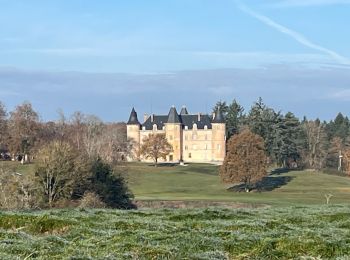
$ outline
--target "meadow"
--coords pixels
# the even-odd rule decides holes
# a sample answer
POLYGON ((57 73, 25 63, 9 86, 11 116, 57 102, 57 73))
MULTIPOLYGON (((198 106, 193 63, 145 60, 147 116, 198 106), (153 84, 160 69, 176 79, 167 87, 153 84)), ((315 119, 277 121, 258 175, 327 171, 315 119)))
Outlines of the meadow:
POLYGON ((323 204, 326 202, 325 195, 332 194, 331 203, 350 203, 350 178, 340 176, 325 174, 321 172, 313 171, 303 171, 277 172, 267 177, 262 188, 262 192, 235 192, 226 190, 230 186, 222 183, 218 175, 218 166, 207 164, 190 164, 186 167, 180 166, 167 166, 153 167, 143 163, 133 163, 128 165, 128 183, 137 200, 157 200, 200 201, 215 201, 245 203, 256 205, 263 204, 278 206, 323 204))
MULTIPOLYGON (((350 259, 350 178, 309 171, 273 172, 265 181, 261 192, 243 192, 227 191, 228 186, 220 182, 218 175, 218 166, 203 164, 191 164, 185 167, 166 165, 155 167, 140 163, 126 164, 128 185, 135 195, 135 200, 151 206, 157 201, 166 202, 161 206, 169 208, 146 208, 127 211, 108 209, 59 209, 35 211, 0 211, 0 259, 350 259), (184 209, 170 208, 166 201, 186 202, 189 207, 184 209), (324 194, 333 194, 330 205, 326 205, 324 194)), ((32 174, 34 169, 33 165, 15 165, 16 171, 25 174, 32 174)))
POLYGON ((86 210, 68 209, 31 212, 0 212, 0 259, 188 259, 327 259, 347 259, 350 255, 350 207, 345 205, 332 205, 330 206, 302 206, 280 207, 257 209, 218 209, 214 208, 200 209, 168 209, 123 211, 117 210, 86 210))

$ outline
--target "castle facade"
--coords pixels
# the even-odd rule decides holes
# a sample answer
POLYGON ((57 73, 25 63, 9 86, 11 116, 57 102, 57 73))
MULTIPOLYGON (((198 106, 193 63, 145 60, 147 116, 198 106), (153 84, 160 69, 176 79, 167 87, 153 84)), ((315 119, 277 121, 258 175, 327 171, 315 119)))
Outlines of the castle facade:
POLYGON ((145 115, 143 124, 139 122, 135 108, 132 109, 127 125, 127 137, 133 140, 134 143, 132 152, 133 156, 128 160, 136 160, 147 161, 138 154, 144 138, 150 134, 155 134, 162 133, 166 135, 167 140, 172 146, 172 152, 167 156, 166 161, 171 162, 177 162, 181 161, 188 162, 223 162, 226 151, 226 125, 222 114, 219 110, 211 116, 204 114, 189 114, 185 106, 183 107, 179 115, 175 107, 172 107, 167 115, 145 115))

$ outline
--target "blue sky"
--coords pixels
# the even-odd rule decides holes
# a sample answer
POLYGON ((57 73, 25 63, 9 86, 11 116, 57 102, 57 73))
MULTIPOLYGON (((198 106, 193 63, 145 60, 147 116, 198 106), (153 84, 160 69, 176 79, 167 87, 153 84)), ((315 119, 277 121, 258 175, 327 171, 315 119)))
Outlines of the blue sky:
POLYGON ((0 93, 0 99, 10 109, 24 100, 30 100, 45 120, 56 119, 57 109, 61 108, 68 114, 77 110, 98 115, 102 119, 112 121, 126 120, 133 105, 139 113, 166 113, 171 105, 187 105, 192 112, 208 112, 216 101, 238 99, 248 110, 253 101, 260 96, 271 106, 278 110, 295 112, 299 116, 306 115, 313 118, 331 119, 339 110, 347 114, 350 97, 350 26, 350 0, 240 0, 130 0, 126 1, 103 0, 99 1, 87 0, 0 0, 0 93))

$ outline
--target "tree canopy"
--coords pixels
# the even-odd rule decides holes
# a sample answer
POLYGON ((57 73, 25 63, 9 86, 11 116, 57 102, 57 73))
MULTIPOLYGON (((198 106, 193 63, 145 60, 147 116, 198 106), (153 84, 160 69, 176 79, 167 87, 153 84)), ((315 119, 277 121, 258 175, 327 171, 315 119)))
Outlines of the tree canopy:
POLYGON ((223 182, 231 184, 238 183, 244 183, 246 189, 248 192, 252 185, 261 180, 267 173, 267 159, 265 153, 264 141, 262 137, 253 133, 248 130, 246 130, 241 133, 234 136, 228 141, 226 157, 220 170, 220 175, 223 182))

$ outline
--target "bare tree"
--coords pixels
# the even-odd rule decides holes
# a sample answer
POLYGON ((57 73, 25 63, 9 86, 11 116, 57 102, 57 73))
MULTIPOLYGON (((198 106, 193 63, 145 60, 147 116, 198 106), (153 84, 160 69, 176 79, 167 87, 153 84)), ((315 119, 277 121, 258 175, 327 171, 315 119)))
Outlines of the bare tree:
POLYGON ((17 154, 21 154, 26 156, 34 146, 37 137, 38 131, 39 121, 39 117, 37 113, 29 102, 24 102, 24 103, 16 107, 15 110, 10 113, 9 129, 10 137, 10 143, 9 147, 12 153, 17 154))
POLYGON ((326 138, 325 125, 318 120, 314 121, 308 121, 303 124, 304 129, 306 134, 307 145, 306 156, 306 160, 309 167, 313 169, 320 169, 324 166, 327 155, 326 142, 326 138))
POLYGON ((143 143, 141 147, 141 155, 148 159, 149 158, 153 160, 155 164, 156 167, 158 162, 159 157, 165 160, 167 155, 172 151, 172 146, 168 142, 166 138, 165 134, 150 134, 150 135, 144 138, 143 143))
POLYGON ((50 208, 58 200, 62 198, 67 198, 68 200, 72 196, 75 184, 83 180, 88 169, 88 165, 82 160, 72 146, 66 143, 55 141, 41 148, 38 154, 37 167, 35 172, 36 176, 36 180, 43 193, 43 195, 50 208))

